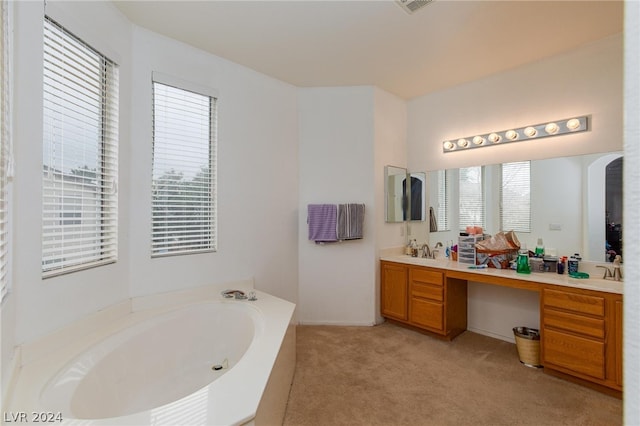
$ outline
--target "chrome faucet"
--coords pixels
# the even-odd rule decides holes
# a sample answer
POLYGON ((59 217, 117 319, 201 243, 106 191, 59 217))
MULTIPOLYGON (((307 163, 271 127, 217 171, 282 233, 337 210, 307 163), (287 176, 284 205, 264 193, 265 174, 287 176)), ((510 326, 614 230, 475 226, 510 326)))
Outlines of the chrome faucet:
POLYGON ((604 272, 603 279, 612 278, 613 276, 611 269, 610 269, 606 266, 600 265, 596 265, 596 268, 603 268, 604 270, 604 272))
POLYGON ((622 279, 621 262, 621 257, 620 255, 616 255, 613 262, 613 279, 616 281, 621 281, 622 279))
POLYGON ((434 254, 430 248, 428 244, 424 243, 421 248, 423 253, 423 257, 426 258, 435 259, 434 254))
POLYGON ((240 290, 230 289, 228 290, 222 291, 221 294, 224 298, 230 298, 241 299, 243 300, 248 298, 244 292, 240 290))

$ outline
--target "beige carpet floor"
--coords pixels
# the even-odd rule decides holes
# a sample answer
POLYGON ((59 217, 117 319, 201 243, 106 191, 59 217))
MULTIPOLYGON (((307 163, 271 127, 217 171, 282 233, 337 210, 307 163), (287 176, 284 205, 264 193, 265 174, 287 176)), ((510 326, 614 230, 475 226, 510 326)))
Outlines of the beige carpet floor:
POLYGON ((622 424, 622 401, 576 384, 544 374, 542 370, 526 367, 519 362, 516 345, 466 331, 451 342, 445 342, 387 323, 375 327, 297 326, 297 365, 284 422, 284 426, 339 425, 616 425, 622 424))

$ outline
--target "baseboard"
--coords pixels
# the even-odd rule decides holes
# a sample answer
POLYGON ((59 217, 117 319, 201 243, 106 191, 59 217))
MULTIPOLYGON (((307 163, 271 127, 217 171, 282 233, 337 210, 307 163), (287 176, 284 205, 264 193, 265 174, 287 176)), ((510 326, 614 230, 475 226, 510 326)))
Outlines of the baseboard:
POLYGON ((300 320, 297 325, 315 325, 344 326, 372 326, 376 325, 375 322, 354 322, 332 321, 310 321, 300 320))
POLYGON ((467 331, 474 332, 474 333, 494 338, 500 340, 515 344, 515 339, 513 335, 508 336, 504 336, 487 330, 479 329, 471 327, 467 327, 467 331))

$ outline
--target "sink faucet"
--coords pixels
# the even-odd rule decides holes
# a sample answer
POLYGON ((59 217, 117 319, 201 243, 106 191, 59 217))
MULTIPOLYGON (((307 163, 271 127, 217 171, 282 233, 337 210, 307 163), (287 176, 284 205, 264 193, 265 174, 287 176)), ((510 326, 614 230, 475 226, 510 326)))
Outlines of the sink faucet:
POLYGON ((423 257, 433 259, 434 257, 433 253, 428 244, 424 243, 421 248, 423 253, 423 257))
POLYGON ((621 257, 620 255, 616 255, 613 262, 613 279, 616 281, 621 281, 622 279, 621 264, 621 257))
POLYGON ((604 270, 603 280, 604 279, 606 279, 610 277, 611 277, 612 279, 613 275, 610 269, 606 266, 601 265, 597 265, 596 268, 603 268, 604 270))

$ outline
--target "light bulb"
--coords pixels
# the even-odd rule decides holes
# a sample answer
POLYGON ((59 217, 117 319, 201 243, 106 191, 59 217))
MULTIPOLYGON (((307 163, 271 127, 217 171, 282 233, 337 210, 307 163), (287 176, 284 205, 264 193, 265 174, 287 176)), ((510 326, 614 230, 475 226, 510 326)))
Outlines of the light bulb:
POLYGON ((450 141, 445 141, 443 144, 444 149, 448 150, 452 150, 454 148, 454 144, 450 141))
POLYGON ((574 118, 567 121, 566 126, 568 129, 573 131, 574 130, 578 129, 580 125, 580 121, 578 119, 574 118))
POLYGON ((518 135, 516 131, 512 130, 508 130, 505 134, 505 135, 509 140, 513 140, 517 139, 518 135))
POLYGON ((480 145, 484 144, 485 140, 483 137, 479 136, 475 136, 473 139, 473 143, 476 145, 480 145))
POLYGON ((549 123, 545 126, 545 131, 549 134, 554 134, 558 132, 559 128, 557 124, 553 122, 549 123))
POLYGON ((496 143, 500 142, 501 138, 497 133, 491 133, 488 137, 489 141, 493 142, 491 143, 496 143))
POLYGON ((468 146, 468 140, 462 138, 457 141, 458 146, 463 147, 463 148, 468 146))
POLYGON ((537 132, 537 130, 533 127, 529 126, 524 129, 524 134, 529 137, 533 137, 536 136, 537 132))

